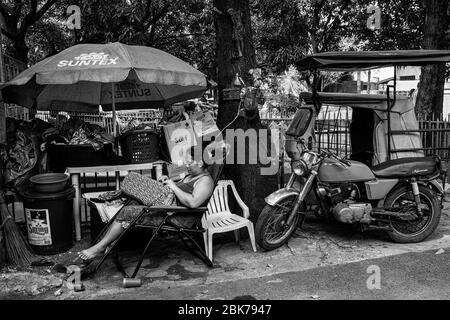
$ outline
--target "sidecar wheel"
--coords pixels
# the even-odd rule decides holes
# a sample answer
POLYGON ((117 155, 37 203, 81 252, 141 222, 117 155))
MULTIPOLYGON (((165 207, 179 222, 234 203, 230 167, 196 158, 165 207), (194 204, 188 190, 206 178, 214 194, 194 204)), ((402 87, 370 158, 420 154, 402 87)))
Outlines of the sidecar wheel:
POLYGON ((288 242, 292 234, 296 229, 300 220, 300 214, 296 214, 291 225, 286 227, 285 223, 289 212, 297 196, 286 198, 275 206, 266 205, 262 211, 256 223, 255 228, 256 241, 261 248, 268 251, 278 248, 288 242))
MULTIPOLYGON (((400 221, 396 221, 391 218, 391 223, 392 231, 388 232, 389 237, 394 241, 400 243, 411 243, 423 241, 433 233, 439 224, 441 213, 441 208, 436 194, 430 189, 423 185, 419 185, 419 195, 422 208, 423 216, 410 222, 400 221)), ((413 194, 410 186, 402 186, 391 193, 385 200, 385 207, 397 207, 408 204, 415 203, 413 194)))

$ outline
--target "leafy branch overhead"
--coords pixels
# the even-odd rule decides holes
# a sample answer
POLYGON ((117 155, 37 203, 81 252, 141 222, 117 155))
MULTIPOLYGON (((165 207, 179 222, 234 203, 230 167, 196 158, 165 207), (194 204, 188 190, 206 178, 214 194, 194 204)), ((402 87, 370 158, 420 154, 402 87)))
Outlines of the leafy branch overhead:
MULTIPOLYGON (((20 60, 33 64, 76 43, 102 43, 118 41, 129 44, 152 46, 169 52, 190 63, 217 81, 216 37, 213 17, 227 15, 227 11, 219 12, 212 0, 95 0, 3 0, 0 5, 0 13, 4 20, 3 30, 6 53, 20 60), (71 5, 78 5, 81 10, 81 30, 69 30, 66 25, 68 16, 66 9, 71 5)), ((366 0, 251 0, 250 5, 250 14, 257 66, 276 74, 281 74, 307 54, 329 51, 414 49, 425 48, 425 28, 425 4, 433 0, 416 0, 406 1, 380 0, 376 2, 381 14, 380 27, 374 30, 367 27, 367 21, 371 13, 366 9, 374 2, 366 0)), ((448 48, 450 29, 446 27, 444 31, 443 48, 448 48)), ((309 73, 302 73, 301 78, 311 88, 312 82, 309 73)), ((321 80, 324 86, 338 78, 332 75, 321 80)), ((447 26, 450 16, 447 12, 447 26)))
POLYGON ((25 38, 29 28, 43 17, 58 0, 54 0, 40 1, 36 0, 20 1, 5 0, 0 5, 0 12, 5 22, 2 31, 12 42, 15 50, 16 58, 25 62, 28 62, 28 47, 25 42, 25 38))

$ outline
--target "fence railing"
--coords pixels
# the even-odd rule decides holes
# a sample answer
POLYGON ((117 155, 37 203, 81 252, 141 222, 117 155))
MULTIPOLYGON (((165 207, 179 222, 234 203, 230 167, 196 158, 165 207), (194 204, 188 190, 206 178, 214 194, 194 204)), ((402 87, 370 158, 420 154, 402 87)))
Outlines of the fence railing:
MULTIPOLYGON (((351 155, 350 131, 349 130, 352 116, 352 112, 351 108, 347 108, 333 109, 329 110, 325 108, 318 115, 315 126, 316 141, 318 149, 330 149, 340 156, 347 157, 351 155)), ((421 136, 423 146, 423 150, 426 156, 438 155, 443 161, 450 161, 450 120, 441 118, 433 120, 418 120, 419 129, 413 132, 419 132, 421 136)), ((264 118, 260 121, 268 125, 272 122, 285 124, 279 128, 289 124, 291 118, 264 118)))
MULTIPOLYGON (((17 107, 19 108, 11 108, 7 109, 7 116, 17 119, 28 121, 34 118, 38 118, 47 122, 57 125, 64 121, 73 118, 79 119, 92 124, 96 124, 104 128, 106 132, 113 134, 113 120, 111 112, 99 112, 95 113, 77 112, 48 111, 26 110, 28 109, 17 107)), ((135 119, 139 121, 139 123, 144 124, 150 127, 156 127, 162 117, 162 113, 158 110, 148 110, 138 111, 132 110, 134 111, 117 111, 117 121, 120 127, 126 126, 131 120, 135 119)))
POLYGON ((23 62, 13 58, 5 54, 3 54, 4 71, 4 76, 5 82, 9 81, 11 80, 21 72, 26 69, 27 65, 23 62))
POLYGON ((424 149, 424 153, 429 156, 434 155, 438 155, 442 159, 446 161, 450 161, 450 121, 442 119, 438 119, 436 120, 427 120, 419 121, 419 131, 421 135, 424 149))
MULTIPOLYGON (((339 108, 329 109, 325 108, 318 115, 316 121, 315 128, 317 149, 329 149, 335 151, 339 156, 348 157, 351 153, 350 134, 349 129, 352 116, 352 112, 351 108, 339 108)), ((450 121, 445 119, 436 119, 434 120, 419 120, 419 132, 421 136, 425 155, 439 155, 443 160, 450 161, 450 121)), ((29 111, 23 108, 18 109, 10 108, 7 115, 17 119, 30 120, 33 116, 49 122, 57 123, 63 119, 75 118, 104 127, 108 133, 113 133, 113 121, 111 112, 88 113, 74 112, 29 111)), ((132 111, 117 111, 117 117, 119 126, 124 126, 130 121, 134 119, 151 127, 156 127, 163 115, 159 110, 134 110, 132 111)), ((264 118, 260 118, 262 122, 267 125, 274 124, 278 126, 281 131, 288 126, 293 116, 292 114, 283 114, 283 118, 278 112, 272 113, 264 113, 264 118)), ((284 147, 280 146, 281 151, 284 147)))

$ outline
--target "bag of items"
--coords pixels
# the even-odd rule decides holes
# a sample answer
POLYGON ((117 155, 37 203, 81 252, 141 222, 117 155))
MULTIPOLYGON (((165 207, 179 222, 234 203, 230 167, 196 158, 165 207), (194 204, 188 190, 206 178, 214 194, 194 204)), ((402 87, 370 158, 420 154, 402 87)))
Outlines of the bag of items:
POLYGON ((151 178, 134 172, 130 172, 124 179, 121 185, 121 190, 128 196, 134 199, 147 206, 172 205, 176 200, 175 196, 173 192, 170 188, 166 186, 162 183, 151 178))

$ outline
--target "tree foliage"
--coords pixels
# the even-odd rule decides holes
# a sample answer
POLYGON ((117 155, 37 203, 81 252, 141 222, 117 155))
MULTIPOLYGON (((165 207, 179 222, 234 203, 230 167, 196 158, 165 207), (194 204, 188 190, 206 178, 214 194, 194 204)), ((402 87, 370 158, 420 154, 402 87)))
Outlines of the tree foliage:
POLYGON ((0 4, 0 13, 4 20, 5 24, 2 28, 2 33, 11 41, 12 49, 14 57, 26 63, 28 62, 28 52, 29 48, 26 43, 26 37, 30 28, 37 22, 41 20, 58 0, 22 0, 20 1, 4 0, 0 4))
POLYGON ((377 5, 380 9, 381 15, 380 28, 372 30, 367 27, 367 20, 371 14, 367 12, 368 7, 373 2, 365 0, 358 0, 353 3, 352 13, 346 33, 348 35, 357 35, 360 42, 364 43, 363 50, 397 50, 418 49, 422 47, 423 39, 424 15, 423 0, 400 1, 392 0, 381 0, 377 1, 377 5))
POLYGON ((190 63, 195 64, 201 68, 212 59, 214 36, 212 16, 209 11, 208 1, 202 0, 178 1, 164 0, 99 0, 95 1, 80 0, 71 2, 80 6, 82 14, 82 29, 76 33, 76 43, 103 43, 119 41, 126 44, 151 46, 167 51, 190 63))
MULTIPOLYGON (((45 0, 3 0, 0 5, 0 11, 6 23, 3 32, 8 54, 32 64, 77 43, 104 43, 118 41, 128 44, 152 46, 167 51, 192 64, 205 73, 217 80, 215 53, 215 38, 213 0, 207 0, 45 0), (70 31, 65 24, 68 16, 66 10, 69 5, 78 5, 81 9, 81 30, 70 31)), ((307 54, 329 51, 414 49, 425 48, 425 0, 397 1, 393 0, 311 0, 251 0, 250 4, 253 35, 258 66, 268 69, 276 74, 281 74, 307 54), (379 29, 372 30, 367 27, 367 20, 371 14, 367 8, 374 3, 381 9, 381 24, 379 29)), ((337 75, 331 74, 322 79, 324 87, 328 82, 337 80, 337 75)), ((302 73, 301 78, 312 88, 310 73, 302 73)), ((448 27, 446 31, 447 43, 450 36, 450 31, 448 27)))
POLYGON ((173 1, 169 0, 59 0, 36 1, 28 0, 26 1, 8 1, 0 7, 6 15, 9 27, 3 32, 12 42, 8 52, 20 60, 29 59, 32 64, 77 43, 103 43, 119 41, 126 44, 152 46, 167 51, 192 64, 196 64, 201 69, 205 69, 214 59, 214 32, 213 19, 210 6, 210 1, 206 0, 173 1), (66 11, 70 5, 78 5, 81 10, 81 29, 72 31, 65 25, 68 15, 66 11), (22 46, 19 51, 13 42, 18 38, 22 39, 22 46), (38 8, 36 15, 32 14, 35 2, 38 8), (19 18, 13 15, 16 11, 21 13, 19 18), (22 21, 28 21, 25 27, 22 21))
POLYGON ((321 0, 255 0, 253 6, 253 22, 255 26, 256 42, 259 62, 265 65, 272 66, 278 72, 286 69, 307 54, 336 50, 340 49, 341 40, 347 37, 345 30, 352 15, 352 0, 333 0, 329 1, 321 0))

